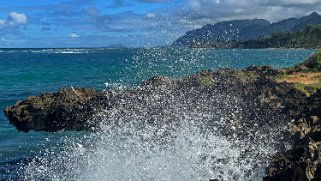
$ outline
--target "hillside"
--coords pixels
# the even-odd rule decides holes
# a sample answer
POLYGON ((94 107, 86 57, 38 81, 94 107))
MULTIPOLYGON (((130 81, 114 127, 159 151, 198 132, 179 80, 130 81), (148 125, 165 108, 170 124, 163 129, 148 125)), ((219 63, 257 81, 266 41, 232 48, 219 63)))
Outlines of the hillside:
POLYGON ((306 27, 302 30, 295 32, 283 32, 273 33, 271 37, 267 38, 261 38, 254 40, 242 41, 231 43, 232 42, 227 42, 224 44, 230 48, 321 48, 321 27, 320 25, 318 26, 308 26, 306 27))
POLYGON ((172 45, 175 46, 198 47, 204 45, 212 45, 216 44, 218 40, 221 41, 230 41, 234 40, 243 41, 254 39, 261 37, 265 37, 270 36, 274 33, 279 32, 295 32, 303 29, 308 26, 313 25, 317 25, 321 24, 321 16, 315 12, 307 16, 300 18, 291 18, 280 21, 279 22, 271 23, 268 21, 263 19, 237 20, 221 22, 212 25, 210 24, 206 25, 199 29, 193 30, 188 32, 184 35, 178 38, 172 45))

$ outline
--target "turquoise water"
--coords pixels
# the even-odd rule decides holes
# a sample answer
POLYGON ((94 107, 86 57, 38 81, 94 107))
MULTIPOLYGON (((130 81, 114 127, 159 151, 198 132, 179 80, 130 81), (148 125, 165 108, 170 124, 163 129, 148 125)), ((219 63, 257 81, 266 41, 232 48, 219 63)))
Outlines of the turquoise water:
MULTIPOLYGON (((56 91, 61 87, 93 87, 97 89, 105 89, 107 85, 110 87, 122 85, 128 86, 132 86, 137 84, 143 80, 156 75, 179 77, 192 74, 198 71, 211 69, 213 70, 224 67, 229 67, 238 69, 247 67, 251 65, 271 65, 277 68, 290 66, 302 61, 315 51, 313 50, 293 50, 283 49, 279 50, 273 49, 257 50, 193 49, 177 49, 165 48, 143 49, 136 49, 0 49, 0 109, 13 104, 17 101, 32 95, 36 95, 45 92, 51 92, 56 91)), ((53 145, 59 144, 62 138, 75 136, 87 133, 76 133, 72 132, 64 133, 53 133, 35 132, 23 133, 17 132, 13 126, 9 124, 1 110, 0 117, 0 179, 16 178, 20 162, 28 162, 28 159, 41 154, 41 151, 53 145)))

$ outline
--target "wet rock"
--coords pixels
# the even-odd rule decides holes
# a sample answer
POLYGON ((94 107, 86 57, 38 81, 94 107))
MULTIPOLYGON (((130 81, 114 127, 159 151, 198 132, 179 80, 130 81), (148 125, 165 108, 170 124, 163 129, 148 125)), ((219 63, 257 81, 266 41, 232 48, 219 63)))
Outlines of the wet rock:
POLYGON ((270 165, 267 170, 267 176, 264 180, 268 181, 275 180, 290 180, 294 181, 309 180, 321 180, 321 122, 319 118, 320 114, 321 106, 320 102, 321 98, 321 91, 319 90, 318 92, 306 99, 306 103, 300 107, 302 107, 296 116, 295 121, 290 124, 290 130, 293 134, 292 138, 293 142, 293 148, 290 150, 285 152, 285 154, 281 154, 276 156, 270 165))
MULTIPOLYGON (((97 128, 101 121, 120 121, 116 125, 121 126, 123 117, 133 118, 144 110, 144 124, 138 122, 136 127, 152 126, 161 127, 160 119, 166 124, 174 124, 179 116, 198 112, 212 113, 214 109, 227 117, 228 122, 217 122, 213 121, 221 119, 220 115, 212 114, 210 119, 205 117, 199 121, 200 126, 206 131, 216 131, 228 138, 233 137, 250 139, 254 139, 257 135, 270 132, 273 127, 280 128, 288 126, 290 135, 283 140, 287 142, 291 139, 293 146, 288 152, 284 147, 273 159, 267 170, 267 176, 263 179, 267 181, 276 180, 290 180, 294 181, 309 180, 321 180, 321 94, 320 90, 308 97, 288 83, 279 83, 273 80, 273 76, 278 75, 282 70, 273 69, 269 66, 253 66, 244 70, 238 71, 230 69, 222 69, 214 72, 210 71, 203 71, 191 76, 179 79, 174 79, 163 77, 154 77, 145 81, 138 87, 101 92, 88 88, 62 89, 55 93, 49 93, 30 97, 11 106, 5 108, 4 112, 8 119, 18 130, 26 132, 30 130, 54 132, 60 130, 93 130, 97 128), (180 110, 185 110, 183 114, 170 107, 174 106, 180 110), (104 111, 104 117, 100 118, 100 111, 104 111), (239 106, 243 110, 238 110, 239 106)), ((301 70, 314 69, 318 64, 314 66, 315 56, 296 68, 301 70)), ((165 137, 170 133, 164 132, 161 136, 165 137)), ((167 139, 154 139, 161 142, 167 139)), ((280 144, 279 148, 283 148, 281 139, 280 144)))
POLYGON ((142 82, 141 85, 144 86, 168 86, 172 84, 174 84, 175 81, 173 79, 166 77, 162 77, 156 76, 154 77, 153 77, 147 80, 142 82))
POLYGON ((259 74, 271 76, 273 76, 277 75, 281 73, 281 70, 275 69, 274 69, 270 66, 257 66, 251 65, 253 66, 250 66, 245 69, 246 71, 255 72, 259 74))
POLYGON ((311 55, 307 60, 293 67, 294 68, 289 70, 291 71, 321 71, 321 70, 320 53, 316 53, 316 54, 311 55))
POLYGON ((67 89, 63 88, 56 93, 49 93, 43 94, 39 96, 33 96, 29 97, 25 100, 17 102, 15 105, 11 106, 5 108, 4 112, 7 117, 10 121, 18 130, 22 131, 27 132, 31 129, 38 131, 49 131, 51 132, 63 129, 70 130, 81 130, 86 129, 94 125, 89 125, 87 121, 89 116, 94 112, 93 108, 91 107, 92 101, 98 96, 95 90, 88 88, 78 89, 67 89))
MULTIPOLYGON (((270 120, 263 123, 257 123, 260 125, 267 125, 272 119, 261 117, 265 115, 280 113, 287 116, 289 112, 297 112, 296 108, 304 99, 304 95, 297 91, 287 84, 275 82, 264 74, 259 74, 250 79, 243 80, 238 71, 230 69, 222 69, 217 71, 203 71, 191 76, 175 80, 164 77, 154 77, 145 81, 138 87, 102 92, 96 91, 88 88, 80 89, 62 89, 55 93, 49 93, 30 97, 4 109, 5 114, 10 121, 18 130, 26 132, 30 130, 41 131, 48 131, 52 132, 60 130, 89 130, 93 129, 98 125, 100 120, 95 117, 99 111, 115 109, 134 110, 138 109, 136 105, 144 105, 155 104, 155 115, 166 109, 165 104, 169 107, 174 104, 177 104, 168 98, 176 99, 179 103, 188 105, 193 110, 192 106, 199 107, 217 107, 215 97, 221 94, 234 101, 237 101, 243 109, 241 117, 244 121, 240 123, 233 122, 232 127, 242 124, 244 131, 254 125, 253 121, 258 119, 265 120, 270 120), (258 110, 253 112, 253 107, 258 110)), ((286 124, 290 117, 282 119, 278 124, 286 124)), ((234 131, 231 127, 231 131, 225 131, 224 135, 234 131)), ((261 70, 270 70, 270 67, 266 67, 261 70)), ((154 105, 148 108, 150 110, 154 105)), ((269 129, 267 126, 263 129, 269 129)), ((152 109, 149 114, 153 113, 152 109)))

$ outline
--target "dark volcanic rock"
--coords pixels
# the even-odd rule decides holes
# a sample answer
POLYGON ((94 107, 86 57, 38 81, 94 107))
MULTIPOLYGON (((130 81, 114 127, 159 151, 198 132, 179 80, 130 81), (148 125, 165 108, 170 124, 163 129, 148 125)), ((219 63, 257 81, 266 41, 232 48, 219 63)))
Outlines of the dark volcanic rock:
POLYGON ((268 176, 264 180, 268 181, 281 180, 303 181, 306 180, 321 180, 321 112, 321 89, 315 93, 315 94, 308 98, 306 104, 302 106, 302 109, 296 117, 295 122, 291 123, 291 131, 293 134, 292 138, 294 142, 294 145, 292 149, 286 152, 281 153, 274 158, 267 171, 268 176))
MULTIPOLYGON (((290 84, 277 82, 272 78, 281 72, 268 66, 253 66, 244 70, 238 71, 230 69, 223 69, 216 71, 203 71, 191 76, 175 80, 167 77, 154 77, 141 83, 141 85, 133 88, 117 89, 106 91, 96 91, 89 88, 62 89, 55 93, 49 93, 30 97, 11 106, 5 108, 4 113, 10 121, 18 130, 26 132, 30 130, 54 132, 60 130, 98 130, 101 123, 122 126, 124 122, 134 120, 133 126, 144 128, 150 126, 161 128, 163 124, 177 124, 179 119, 197 118, 197 124, 204 131, 215 131, 228 138, 235 137, 242 140, 254 140, 261 135, 289 126, 292 135, 287 135, 284 131, 283 137, 271 134, 269 138, 279 141, 281 150, 286 150, 282 146, 283 142, 289 142, 290 136, 294 147, 288 151, 280 151, 273 159, 267 170, 267 176, 263 179, 267 181, 276 180, 290 180, 294 181, 309 180, 321 180, 321 90, 308 97, 290 84)), ((317 59, 312 56, 308 61, 301 64, 295 68, 302 70, 316 68, 312 61, 317 59)), ((164 137, 168 136, 170 132, 166 130, 160 135, 164 137)), ((154 139, 161 142, 168 139, 154 139)), ((175 129, 174 125, 171 129, 175 129)))
POLYGON ((246 67, 246 71, 253 71, 260 74, 264 75, 273 76, 280 74, 280 70, 276 69, 274 69, 270 66, 251 66, 247 68, 246 67))
POLYGON ((316 53, 311 56, 305 61, 295 66, 294 67, 291 71, 321 71, 321 58, 319 53, 316 53))
MULTIPOLYGON (((97 119, 97 114, 103 110, 109 110, 113 109, 122 110, 129 112, 139 112, 142 106, 151 104, 153 100, 157 102, 155 109, 155 115, 173 105, 191 108, 193 110, 192 106, 198 107, 206 110, 211 107, 216 108, 219 101, 224 101, 229 99, 242 107, 242 117, 244 129, 253 126, 253 121, 257 119, 266 120, 270 120, 258 124, 268 126, 268 122, 274 120, 262 117, 262 115, 280 114, 288 116, 287 112, 292 112, 294 117, 298 106, 304 99, 304 95, 287 84, 277 83, 268 77, 273 70, 269 67, 262 67, 258 68, 252 68, 242 73, 231 69, 223 69, 215 72, 209 71, 204 71, 188 77, 176 80, 164 77, 154 77, 145 81, 138 87, 125 90, 112 90, 105 92, 98 92, 88 88, 80 89, 61 89, 56 93, 44 94, 27 98, 26 100, 17 102, 16 104, 5 108, 4 113, 10 121, 18 130, 26 132, 32 129, 38 131, 48 131, 53 132, 59 130, 89 130, 94 129, 101 120, 97 119), (155 96, 160 98, 155 100, 155 96), (253 112, 253 108, 258 109, 253 112), (221 94, 221 98, 217 97, 221 94), (174 100, 177 102, 170 102, 174 100)), ((286 124, 291 118, 283 116, 279 124, 286 124)), ((149 111, 151 118, 153 111, 149 111)), ((229 109, 226 104, 226 112, 229 109)))
MULTIPOLYGON (((290 128, 291 138, 293 145, 290 150, 281 152, 275 156, 267 170, 267 175, 264 179, 265 181, 284 180, 298 181, 313 180, 321 180, 321 90, 319 89, 309 97, 302 100, 299 104, 292 107, 289 113, 294 117, 293 121, 289 124, 290 128)), ((316 71, 320 71, 320 54, 318 53, 313 55, 307 60, 289 69, 288 72, 307 71, 313 72, 316 71)))
POLYGON ((77 89, 66 89, 62 88, 56 93, 51 93, 43 94, 39 96, 35 96, 29 97, 25 100, 17 102, 15 105, 11 106, 5 108, 4 112, 7 117, 10 121, 18 130, 22 131, 27 132, 31 129, 38 131, 49 131, 51 132, 63 129, 72 130, 80 130, 87 129, 94 126, 87 121, 90 115, 94 113, 94 110, 92 106, 93 100, 97 98, 98 94, 95 90, 89 88, 77 89))

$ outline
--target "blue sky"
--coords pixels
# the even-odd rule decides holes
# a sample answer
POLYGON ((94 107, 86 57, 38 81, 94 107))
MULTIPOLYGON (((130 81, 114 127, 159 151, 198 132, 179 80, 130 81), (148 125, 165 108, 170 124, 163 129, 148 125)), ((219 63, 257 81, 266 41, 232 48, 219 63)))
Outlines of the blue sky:
POLYGON ((212 24, 219 21, 236 19, 264 18, 271 21, 275 21, 290 17, 300 17, 321 10, 321 0, 1 0, 0 9, 0 48, 4 48, 8 47, 15 48, 28 47, 32 48, 39 47, 103 47, 112 44, 122 44, 133 47, 144 46, 154 46, 171 44, 177 38, 189 30, 201 27, 206 24, 212 24))

